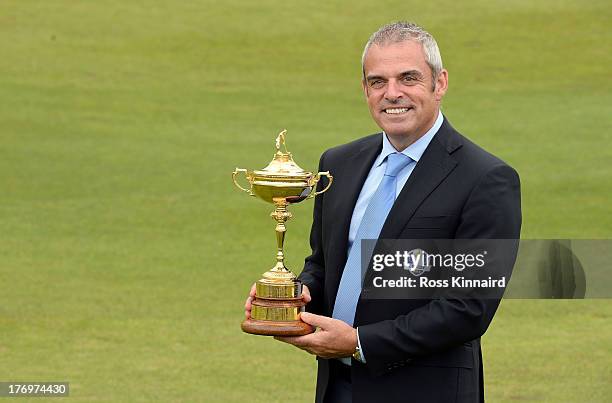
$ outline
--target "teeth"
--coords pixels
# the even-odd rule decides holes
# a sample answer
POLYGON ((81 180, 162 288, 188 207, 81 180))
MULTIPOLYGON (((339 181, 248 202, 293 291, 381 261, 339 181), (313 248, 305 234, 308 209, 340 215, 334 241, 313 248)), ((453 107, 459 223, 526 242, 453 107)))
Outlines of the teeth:
POLYGON ((394 108, 390 109, 386 109, 385 112, 389 114, 398 114, 407 112, 410 109, 408 108, 394 108))

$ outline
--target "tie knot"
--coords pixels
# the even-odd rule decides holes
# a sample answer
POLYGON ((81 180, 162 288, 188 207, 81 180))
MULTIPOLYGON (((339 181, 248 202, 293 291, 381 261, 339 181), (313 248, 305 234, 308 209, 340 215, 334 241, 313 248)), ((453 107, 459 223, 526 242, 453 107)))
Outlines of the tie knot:
POLYGON ((399 172, 409 164, 412 160, 411 158, 404 154, 396 152, 388 155, 387 159, 387 163, 385 173, 386 176, 396 177, 399 172))

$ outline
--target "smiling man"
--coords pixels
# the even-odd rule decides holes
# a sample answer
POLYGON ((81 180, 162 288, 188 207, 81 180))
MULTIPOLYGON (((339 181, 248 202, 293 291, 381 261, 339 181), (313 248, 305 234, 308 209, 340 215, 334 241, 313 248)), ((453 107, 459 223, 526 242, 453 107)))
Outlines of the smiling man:
MULTIPOLYGON (((519 178, 513 169, 457 132, 439 110, 448 85, 448 73, 443 67, 437 44, 430 34, 415 24, 400 22, 384 26, 372 35, 365 47, 362 59, 364 92, 372 117, 383 131, 328 150, 321 157, 319 171, 331 171, 335 184, 315 201, 311 239, 312 254, 307 258, 301 275, 308 312, 301 315, 304 321, 318 328, 316 333, 299 337, 277 338, 316 355, 319 363, 315 401, 336 403, 355 402, 478 402, 484 399, 480 337, 487 329, 499 304, 498 300, 461 299, 403 300, 366 298, 362 293, 361 239, 519 239, 521 221, 519 178)), ((247 318, 250 313, 253 288, 245 306, 247 318)))

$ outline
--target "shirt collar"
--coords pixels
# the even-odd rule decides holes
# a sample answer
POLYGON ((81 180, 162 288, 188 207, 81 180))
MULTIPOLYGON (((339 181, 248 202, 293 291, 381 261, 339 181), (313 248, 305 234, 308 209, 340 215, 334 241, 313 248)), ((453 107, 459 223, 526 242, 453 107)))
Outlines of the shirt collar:
MULTIPOLYGON (((437 133, 443 122, 443 114, 438 110, 438 115, 436 120, 432 127, 420 138, 401 152, 415 161, 418 162, 436 133, 437 133)), ((388 155, 393 153, 398 152, 388 139, 386 133, 383 132, 383 147, 381 152, 375 163, 375 167, 383 163, 388 155)))

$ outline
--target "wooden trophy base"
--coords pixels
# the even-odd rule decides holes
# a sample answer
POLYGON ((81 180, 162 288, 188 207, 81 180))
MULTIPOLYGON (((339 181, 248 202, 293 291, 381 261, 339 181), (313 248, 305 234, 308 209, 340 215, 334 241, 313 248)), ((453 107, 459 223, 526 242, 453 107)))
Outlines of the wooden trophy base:
POLYGON ((241 327, 243 331, 250 334, 270 336, 299 336, 309 334, 314 332, 314 328, 302 321, 288 321, 282 322, 248 319, 247 319, 242 323, 241 327))

